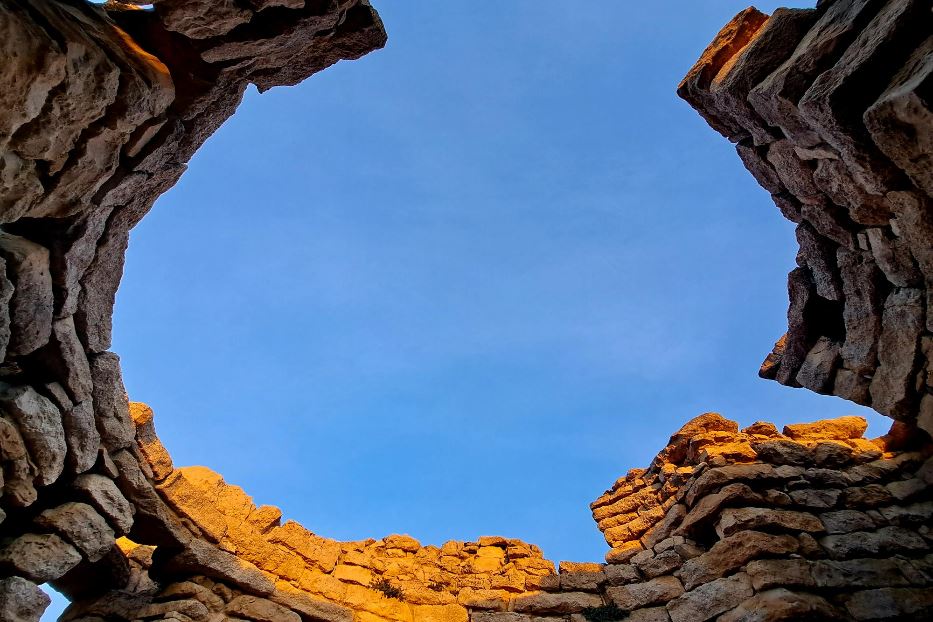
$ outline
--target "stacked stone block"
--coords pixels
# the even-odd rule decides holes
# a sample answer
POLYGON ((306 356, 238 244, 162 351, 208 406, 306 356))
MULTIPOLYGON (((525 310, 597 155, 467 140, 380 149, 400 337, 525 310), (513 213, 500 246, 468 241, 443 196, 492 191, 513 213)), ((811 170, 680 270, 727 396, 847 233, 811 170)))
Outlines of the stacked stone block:
POLYGON ((156 1, 152 10, 129 3, 92 4, 78 0, 0 0, 0 620, 35 620, 49 601, 37 585, 50 581, 74 599, 115 587, 129 575, 129 562, 115 538, 142 528, 160 543, 179 544, 170 538, 182 533, 155 512, 148 462, 139 451, 117 356, 110 352, 111 315, 129 232, 162 193, 175 183, 195 149, 233 112, 249 83, 263 89, 296 82, 342 59, 354 59, 385 44, 385 33, 375 11, 364 0, 235 2, 156 1), (210 20, 210 34, 199 22, 210 20))
POLYGON ((542 585, 546 592, 517 596, 504 612, 471 611, 472 622, 515 622, 627 620, 669 622, 808 620, 927 620, 933 613, 933 493, 933 449, 928 442, 905 446, 903 435, 894 434, 871 442, 860 437, 866 425, 855 417, 787 427, 780 435, 771 424, 758 423, 740 432, 733 423, 708 413, 687 424, 646 471, 633 471, 593 504, 595 516, 602 526, 608 523, 600 509, 610 507, 667 508, 662 515, 618 541, 614 526, 602 527, 613 549, 607 556, 608 564, 560 564, 560 575, 542 585), (676 474, 679 484, 658 476, 664 473, 676 474), (734 448, 749 443, 755 456, 734 448), (724 454, 743 456, 739 462, 721 458, 724 454), (724 434, 723 429, 734 426, 736 432, 724 434), (622 503, 627 497, 638 506, 622 503))
POLYGON ((722 30, 677 90, 715 129, 735 144, 739 157, 786 217, 797 224, 798 266, 789 274, 788 330, 762 365, 760 376, 788 385, 842 397, 897 419, 914 421, 933 434, 933 287, 933 116, 929 102, 933 47, 929 2, 918 0, 832 0, 819 3, 816 9, 778 9, 771 17, 747 8, 722 30))
POLYGON ((761 376, 867 404, 899 421, 883 439, 863 439, 864 421, 854 418, 777 429, 763 422, 744 429, 712 413, 688 423, 646 469, 628 473, 591 506, 610 547, 606 564, 561 562, 557 572, 536 546, 497 536, 427 547, 404 535, 344 544, 312 533, 203 468, 176 468, 156 435, 150 409, 127 401, 117 356, 109 351, 112 308, 130 230, 182 173, 194 150, 234 112, 245 88, 294 84, 339 60, 356 58, 386 43, 383 27, 367 0, 156 0, 152 9, 135 2, 109 2, 104 8, 77 0, 0 0, 0 325, 0 621, 36 622, 49 601, 38 586, 48 582, 74 601, 64 619, 84 622, 127 621, 516 622, 642 620, 925 620, 933 617, 929 432, 933 431, 931 166, 930 57, 933 52, 928 4, 918 0, 825 0, 812 10, 742 11, 716 38, 678 90, 715 128, 736 143, 740 158, 797 228, 798 266, 789 277, 788 331, 762 366, 761 376))
POLYGON ((139 545, 122 539, 121 549, 131 561, 133 577, 121 589, 78 601, 65 616, 69 621, 132 620, 141 610, 173 619, 209 620, 247 602, 254 604, 251 620, 325 620, 332 622, 578 622, 622 619, 679 622, 775 620, 922 620, 933 614, 933 445, 920 433, 896 424, 890 435, 872 440, 862 438, 867 422, 857 417, 786 426, 781 434, 772 424, 759 422, 744 429, 712 412, 686 423, 647 469, 631 471, 593 504, 594 516, 613 546, 605 564, 561 562, 557 572, 536 546, 498 536, 433 547, 401 535, 358 542, 338 542, 311 533, 270 506, 256 507, 246 493, 205 468, 173 468, 154 431, 151 410, 134 403, 138 444, 153 474, 161 463, 161 476, 150 476, 164 520, 173 520, 185 543, 180 547, 139 545), (621 533, 610 517, 634 515, 646 526, 621 533))

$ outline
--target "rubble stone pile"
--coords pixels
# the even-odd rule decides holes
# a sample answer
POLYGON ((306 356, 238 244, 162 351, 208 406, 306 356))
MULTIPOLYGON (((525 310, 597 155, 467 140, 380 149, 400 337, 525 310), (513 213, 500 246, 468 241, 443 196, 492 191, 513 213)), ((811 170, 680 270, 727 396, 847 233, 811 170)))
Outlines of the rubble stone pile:
POLYGON ((740 158, 797 227, 799 267, 790 274, 788 329, 762 367, 762 376, 864 404, 897 420, 885 438, 865 439, 865 420, 853 417, 783 427, 760 422, 744 429, 717 414, 703 414, 680 429, 647 469, 631 471, 592 504, 593 516, 608 543, 607 563, 551 563, 536 546, 496 535, 426 547, 407 535, 343 543, 312 533, 204 467, 176 468, 156 434, 152 410, 127 399, 117 355, 109 352, 112 310, 130 230, 180 176, 194 151, 234 112, 246 88, 293 85, 340 60, 358 58, 387 42, 379 17, 367 0, 162 0, 92 4, 82 0, 0 0, 0 430, 0 621, 37 622, 50 601, 39 586, 49 583, 73 602, 62 619, 75 622, 310 622, 530 622, 858 620, 927 620, 933 618, 933 394, 931 288, 933 257, 931 74, 933 51, 929 4, 918 0, 824 0, 810 10, 744 11, 722 30, 678 90, 715 128, 736 143, 740 158))

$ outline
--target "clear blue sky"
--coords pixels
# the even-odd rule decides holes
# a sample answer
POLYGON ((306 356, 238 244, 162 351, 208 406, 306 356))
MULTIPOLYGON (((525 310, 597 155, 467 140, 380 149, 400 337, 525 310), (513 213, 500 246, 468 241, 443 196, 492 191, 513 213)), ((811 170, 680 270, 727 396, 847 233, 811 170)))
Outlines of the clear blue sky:
MULTIPOLYGON (((601 560, 607 548, 589 514, 588 503, 630 468, 645 466, 681 424, 703 411, 718 411, 744 425, 760 419, 783 423, 870 412, 847 403, 756 378, 759 364, 786 327, 786 273, 794 266, 794 230, 743 168, 731 146, 674 94, 676 85, 715 34, 746 2, 603 2, 576 8, 557 1, 382 0, 375 3, 390 34, 388 47, 356 62, 342 63, 296 87, 248 94, 238 112, 196 155, 186 175, 134 231, 116 311, 114 349, 122 357, 129 396, 155 408, 157 429, 178 465, 205 464, 320 535, 347 540, 407 532, 427 544, 497 533, 537 543, 553 560, 601 560)), ((875 415, 870 433, 882 434, 888 422, 875 415)), ((788 2, 762 2, 765 12, 788 2)))

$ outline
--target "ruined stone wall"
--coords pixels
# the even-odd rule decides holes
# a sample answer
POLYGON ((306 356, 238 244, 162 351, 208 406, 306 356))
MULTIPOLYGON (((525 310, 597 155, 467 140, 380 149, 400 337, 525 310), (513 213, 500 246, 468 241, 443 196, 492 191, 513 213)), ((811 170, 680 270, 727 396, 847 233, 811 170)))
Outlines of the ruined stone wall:
MULTIPOLYGON (((234 111, 249 83, 261 89, 293 84, 342 59, 353 59, 383 45, 386 39, 380 19, 365 0, 155 0, 154 11, 115 2, 103 7, 78 0, 0 0, 0 467, 0 620, 36 619, 30 608, 43 601, 34 585, 51 580, 72 596, 120 584, 127 571, 127 560, 114 538, 161 522, 147 514, 148 463, 139 456, 117 356, 109 352, 114 296, 120 280, 129 231, 181 174, 193 153, 234 111)), ((178 533, 165 525, 151 529, 160 544, 178 533)))
MULTIPOLYGON (((590 506, 611 548, 606 564, 561 562, 557 570, 535 546, 495 535, 425 547, 409 536, 393 535, 377 540, 339 542, 314 534, 270 506, 256 507, 245 492, 204 467, 175 469, 154 432, 152 412, 142 404, 132 404, 140 450, 146 456, 156 496, 149 500, 147 512, 158 508, 159 521, 172 524, 184 548, 175 545, 143 546, 123 539, 120 544, 130 561, 129 579, 123 589, 79 598, 63 619, 68 621, 129 620, 183 615, 192 620, 220 620, 219 615, 263 622, 318 620, 330 622, 568 622, 620 620, 679 622, 774 620, 835 620, 926 619, 933 611, 933 445, 898 427, 885 438, 865 440, 866 420, 856 417, 787 426, 781 434, 772 424, 758 423, 740 431, 737 424, 711 412, 694 419, 674 435, 648 468, 630 471, 590 506)), ((135 530, 130 537, 148 537, 143 530, 135 530)))
POLYGON ((744 11, 723 30, 684 81, 679 92, 738 147, 740 157, 798 228, 800 267, 790 274, 789 328, 761 369, 764 377, 861 402, 899 420, 887 438, 864 440, 864 422, 855 418, 784 428, 759 423, 744 430, 717 415, 703 415, 680 430, 647 469, 630 472, 593 504, 593 514, 609 545, 606 564, 561 563, 556 570, 536 546, 498 536, 426 547, 404 535, 347 543, 316 536, 203 467, 176 468, 156 435, 151 410, 128 402, 110 343, 110 319, 130 229, 179 177, 192 153, 234 111, 249 83, 264 89, 296 83, 341 59, 354 59, 386 43, 383 27, 367 0, 156 0, 154 10, 112 1, 103 7, 76 0, 0 0, 0 383, 0 621, 36 622, 48 601, 37 586, 48 581, 74 601, 64 619, 85 622, 144 620, 382 622, 609 622, 613 620, 924 620, 933 616, 931 409, 931 216, 930 11, 921 0, 834 0, 810 10, 744 11))
POLYGON ((780 9, 769 17, 752 8, 742 12, 722 31, 685 78, 678 91, 719 132, 735 144, 742 162, 772 197, 784 216, 797 224, 798 266, 789 276, 788 330, 762 365, 760 376, 847 399, 897 419, 914 421, 933 434, 933 203, 933 98, 933 33, 929 0, 827 0, 814 9, 780 9))

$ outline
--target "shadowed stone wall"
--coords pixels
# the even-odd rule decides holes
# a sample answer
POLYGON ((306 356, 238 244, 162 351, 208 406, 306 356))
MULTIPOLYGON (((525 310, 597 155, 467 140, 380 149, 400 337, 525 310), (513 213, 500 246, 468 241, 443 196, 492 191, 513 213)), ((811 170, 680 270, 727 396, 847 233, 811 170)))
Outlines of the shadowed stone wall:
POLYGON ((791 273, 788 331, 762 366, 763 377, 860 402, 898 420, 886 438, 864 440, 865 421, 854 417, 776 429, 762 422, 744 430, 716 414, 703 415, 684 426, 646 470, 630 471, 591 506, 609 546, 605 564, 549 562, 536 546, 498 536, 426 547, 407 536, 341 543, 314 534, 202 467, 176 468, 156 435, 151 410, 127 400, 117 356, 109 351, 112 308, 130 230, 183 172, 190 156, 235 110, 246 88, 294 84, 340 60, 357 58, 385 44, 383 25, 366 0, 157 0, 151 10, 132 3, 87 4, 84 0, 0 0, 0 426, 0 621, 36 622, 49 601, 37 586, 49 582, 74 602, 63 619, 86 622, 251 620, 255 622, 567 622, 929 619, 933 612, 931 393, 931 215, 930 8, 919 0, 835 0, 811 10, 743 11, 719 34, 678 90, 719 131, 736 143, 739 155, 788 218, 798 223, 799 268, 791 273))
POLYGON ((129 231, 183 172, 194 151, 233 113, 249 83, 261 89, 294 84, 342 59, 354 59, 385 44, 386 36, 378 16, 365 0, 156 0, 154 11, 123 2, 99 6, 79 0, 0 0, 0 466, 0 620, 35 620, 45 605, 34 584, 52 582, 72 598, 125 585, 131 562, 114 538, 141 532, 140 542, 181 548, 179 527, 147 505, 155 496, 148 463, 140 456, 117 356, 109 352, 114 297, 121 278, 129 231))

